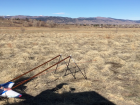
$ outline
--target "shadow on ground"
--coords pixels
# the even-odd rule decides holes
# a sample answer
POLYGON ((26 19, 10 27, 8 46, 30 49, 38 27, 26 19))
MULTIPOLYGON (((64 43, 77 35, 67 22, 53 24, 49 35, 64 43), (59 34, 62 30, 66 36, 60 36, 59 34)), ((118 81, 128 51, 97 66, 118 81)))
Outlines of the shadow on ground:
MULTIPOLYGON (((21 102, 17 102, 13 104, 9 104, 12 105, 116 105, 105 98, 94 91, 85 92, 77 93, 72 93, 76 90, 73 88, 69 89, 72 91, 68 92, 65 92, 61 94, 56 93, 54 92, 62 88, 64 84, 65 86, 66 84, 67 83, 63 83, 58 85, 54 88, 52 89, 49 89, 40 93, 40 94, 34 97, 25 93, 24 92, 22 98, 25 100, 21 102)), ((6 103, 5 105, 7 105, 6 103)))
MULTIPOLYGON (((30 80, 25 82, 26 83, 24 83, 20 85, 14 89, 12 90, 22 93, 20 94, 25 94, 25 91, 23 90, 25 90, 27 86, 24 85, 31 81, 37 78, 34 78, 30 80)), ((21 83, 30 78, 31 77, 23 77, 21 78, 20 78, 14 81, 14 83, 15 83, 13 87, 21 83)))

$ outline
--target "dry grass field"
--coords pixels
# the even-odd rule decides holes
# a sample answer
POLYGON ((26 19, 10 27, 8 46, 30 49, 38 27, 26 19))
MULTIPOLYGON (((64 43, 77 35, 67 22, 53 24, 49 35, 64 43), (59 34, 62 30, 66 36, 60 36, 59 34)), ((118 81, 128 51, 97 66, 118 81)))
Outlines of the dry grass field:
MULTIPOLYGON (((114 28, 88 28, 90 27, 73 28, 26 28, 22 32, 21 28, 15 27, 0 27, 0 83, 4 83, 29 70, 39 65, 60 54, 62 54, 63 58, 64 58, 70 55, 74 58, 78 65, 80 69, 86 71, 87 81, 78 71, 76 74, 76 79, 73 78, 71 74, 64 76, 63 75, 66 68, 64 64, 65 63, 61 63, 58 70, 56 74, 52 72, 48 73, 46 72, 16 89, 15 90, 23 94, 23 98, 15 99, 14 98, 8 99, 8 103, 5 98, 0 100, 0 105, 6 104, 17 105, 139 105, 140 103, 140 41, 140 28, 120 28, 117 30, 114 28)), ((57 59, 55 60, 25 76, 21 79, 14 82, 21 81, 30 77, 34 75, 40 71, 45 69, 53 64, 59 60, 57 59)), ((71 60, 70 67, 72 70, 76 69, 71 60)), ((49 69, 51 70, 56 69, 55 68, 49 69)))

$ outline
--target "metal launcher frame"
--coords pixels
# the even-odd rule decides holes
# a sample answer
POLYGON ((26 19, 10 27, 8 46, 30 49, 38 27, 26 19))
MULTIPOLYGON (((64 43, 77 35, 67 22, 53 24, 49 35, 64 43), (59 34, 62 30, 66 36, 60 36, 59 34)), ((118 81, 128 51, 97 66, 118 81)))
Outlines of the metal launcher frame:
POLYGON ((59 57, 59 61, 46 69, 40 72, 33 76, 28 79, 21 82, 12 88, 13 89, 17 87, 30 80, 36 77, 40 74, 55 66, 56 65, 57 65, 55 70, 54 73, 56 73, 58 67, 58 63, 59 65, 63 60, 65 63, 67 68, 65 72, 65 75, 63 76, 66 76, 67 71, 71 71, 70 72, 74 78, 75 79, 77 78, 75 76, 77 71, 75 70, 74 74, 69 67, 69 66, 71 59, 72 59, 75 65, 78 69, 78 71, 80 71, 84 78, 87 79, 85 72, 84 70, 84 73, 83 73, 74 60, 71 56, 69 56, 63 59, 62 56, 63 55, 59 55, 57 56, 42 64, 30 70, 15 78, 9 81, 9 82, 12 81, 13 81, 27 74, 28 73, 29 73, 34 70, 46 64, 55 59, 59 57), (67 59, 69 58, 69 62, 67 63, 64 61, 67 59), (62 57, 62 61, 61 59, 62 57))

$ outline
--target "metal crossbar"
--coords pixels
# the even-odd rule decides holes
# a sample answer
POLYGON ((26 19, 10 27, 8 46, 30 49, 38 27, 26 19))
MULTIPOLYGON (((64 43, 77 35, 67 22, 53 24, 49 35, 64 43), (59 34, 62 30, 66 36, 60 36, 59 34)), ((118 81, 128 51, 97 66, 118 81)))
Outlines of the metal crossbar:
POLYGON ((13 81, 23 76, 24 75, 25 75, 30 72, 42 66, 55 59, 58 57, 62 56, 60 55, 57 56, 44 63, 36 67, 31 70, 30 70, 19 76, 9 81, 13 81))
POLYGON ((71 56, 69 56, 65 58, 51 66, 44 70, 35 75, 24 81, 18 84, 11 89, 13 89, 17 87, 30 80, 36 77, 40 74, 49 69, 63 61, 69 58, 71 56))

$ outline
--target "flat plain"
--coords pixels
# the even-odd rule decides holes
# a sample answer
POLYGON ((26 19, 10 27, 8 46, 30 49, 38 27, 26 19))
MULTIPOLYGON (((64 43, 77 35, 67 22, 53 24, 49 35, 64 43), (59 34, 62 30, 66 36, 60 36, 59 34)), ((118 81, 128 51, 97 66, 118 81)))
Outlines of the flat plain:
MULTIPOLYGON (((140 42, 140 28, 101 28, 85 27, 53 28, 26 28, 22 29, 17 27, 0 27, 0 72, 1 70, 0 79, 0 83, 4 83, 24 73, 58 55, 62 54, 63 58, 71 55, 81 70, 86 72, 87 80, 82 76, 80 72, 76 72, 76 80, 70 73, 64 77, 64 72, 66 69, 65 65, 63 62, 58 65, 58 69, 57 73, 51 72, 48 73, 46 72, 40 75, 36 78, 30 81, 16 89, 15 90, 24 94, 22 98, 16 99, 12 98, 8 99, 8 103, 5 98, 0 100, 0 104, 6 104, 10 103, 12 105, 46 105, 95 105, 109 105, 109 101, 113 104, 120 105, 138 105, 140 102, 140 42)), ((44 66, 32 72, 15 82, 16 83, 24 80, 32 76, 45 69, 53 64, 59 60, 57 59, 44 66)), ((70 67, 73 72, 76 69, 72 60, 70 63, 70 67)), ((49 70, 54 70, 56 66, 54 67, 49 70)))

